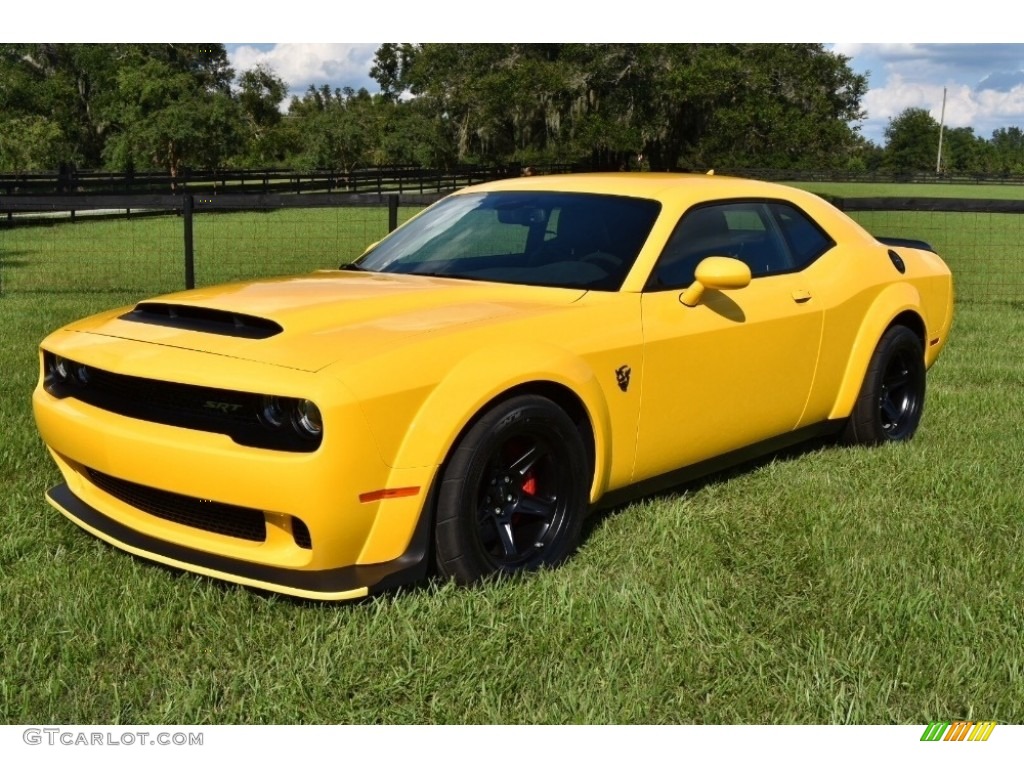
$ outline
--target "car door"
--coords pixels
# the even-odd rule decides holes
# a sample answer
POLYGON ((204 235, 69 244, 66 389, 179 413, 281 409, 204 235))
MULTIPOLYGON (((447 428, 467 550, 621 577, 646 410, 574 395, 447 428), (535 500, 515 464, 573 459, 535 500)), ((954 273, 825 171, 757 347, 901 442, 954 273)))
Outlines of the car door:
POLYGON ((783 434, 799 426, 814 377, 822 330, 823 312, 802 270, 834 243, 800 211, 787 204, 771 201, 726 201, 689 209, 683 216, 660 257, 641 301, 645 353, 634 481, 642 480, 783 434), (696 307, 680 303, 680 292, 692 283, 695 266, 707 256, 730 256, 746 262, 753 276, 748 286, 730 291, 707 290, 696 307))

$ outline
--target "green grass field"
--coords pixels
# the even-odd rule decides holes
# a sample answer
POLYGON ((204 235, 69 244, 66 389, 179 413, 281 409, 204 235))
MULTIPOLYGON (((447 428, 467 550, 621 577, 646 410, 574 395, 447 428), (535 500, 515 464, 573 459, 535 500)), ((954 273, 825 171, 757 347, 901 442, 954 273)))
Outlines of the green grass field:
MULTIPOLYGON (((0 289, 6 292, 116 291, 144 294, 180 290, 184 285, 184 225, 180 216, 136 216, 129 218, 80 217, 73 223, 53 219, 40 226, 17 226, 0 230, 0 289)), ((195 216, 193 235, 196 285, 204 285, 247 278, 299 273, 320 268, 335 268, 341 263, 350 261, 387 233, 387 208, 311 208, 239 213, 206 213, 195 216)), ((406 220, 419 209, 399 208, 399 221, 406 220)))
POLYGON ((891 183, 817 182, 786 182, 791 186, 797 187, 820 194, 834 195, 844 197, 895 197, 918 198, 937 197, 948 198, 1024 200, 1024 189, 1019 185, 995 184, 891 183))
MULTIPOLYGON (((155 566, 122 553, 81 531, 43 502, 43 491, 59 479, 35 432, 28 402, 38 374, 36 344, 49 330, 84 314, 138 299, 152 290, 112 272, 97 289, 8 289, 0 297, 0 424, 0 723, 916 723, 955 718, 1024 722, 1024 523, 1024 435, 1018 425, 1024 405, 1024 304, 973 297, 959 303, 951 342, 931 374, 922 430, 910 444, 873 449, 820 446, 788 454, 631 504, 594 520, 577 555, 561 569, 466 591, 436 582, 353 605, 321 605, 280 598, 155 566)), ((117 221, 0 232, 0 268, 10 281, 76 271, 84 260, 73 246, 129 254, 117 221)), ((244 249, 255 272, 276 271, 277 241, 329 267, 347 247, 340 238, 327 256, 304 241, 313 227, 295 226, 282 235, 273 214, 243 218, 215 237, 225 257, 244 249)), ((954 266, 994 274, 991 251, 954 266)), ((174 255, 165 271, 152 264, 150 278, 176 283, 174 255)), ((234 276, 222 260, 223 275, 203 266, 202 281, 234 276)), ((165 219, 138 220, 159 229, 165 219)), ((970 230, 962 218, 948 228, 970 230)), ((150 236, 136 229, 135 243, 150 236)))

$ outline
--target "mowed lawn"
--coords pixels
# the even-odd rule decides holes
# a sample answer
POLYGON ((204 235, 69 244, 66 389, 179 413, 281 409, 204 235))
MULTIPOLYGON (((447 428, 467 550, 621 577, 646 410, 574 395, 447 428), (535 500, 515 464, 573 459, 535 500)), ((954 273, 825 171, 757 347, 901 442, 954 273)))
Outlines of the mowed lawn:
POLYGON ((863 182, 802 182, 787 182, 787 184, 820 194, 833 195, 844 197, 942 198, 1019 200, 1024 199, 1024 189, 1018 184, 909 183, 863 182))
MULTIPOLYGON (((126 252, 121 271, 91 290, 14 286, 19 270, 39 276, 82 270, 95 260, 52 243, 56 233, 118 222, 81 223, 0 232, 0 267, 7 288, 0 297, 0 484, 0 723, 232 723, 917 723, 955 718, 1024 722, 1024 514, 1024 430, 1024 304, 961 291, 952 340, 929 377, 925 421, 912 443, 875 449, 811 446, 628 505, 594 519, 577 555, 561 569, 463 591, 438 582, 350 605, 302 603, 166 569, 129 556, 84 533, 46 504, 42 493, 59 479, 35 432, 28 402, 39 371, 35 346, 48 331, 75 317, 142 298, 147 265, 124 246, 125 232, 86 238, 94 253, 126 252)), ((298 225, 282 237, 269 223, 279 214, 234 214, 215 217, 237 229, 219 235, 225 264, 240 252, 255 253, 254 273, 274 272, 276 255, 296 252, 327 267, 362 250, 339 239, 331 254, 319 253, 298 225)), ((994 271, 995 250, 949 255, 961 283, 994 271)), ((140 220, 132 237, 137 243, 171 219, 140 220)), ((953 241, 975 221, 966 216, 951 224, 953 241)), ((227 269, 201 279, 239 276, 227 269)), ((170 267, 167 289, 180 287, 170 267)), ((354 240, 380 237, 369 229, 354 240)))
MULTIPOLYGON (((185 283, 183 218, 176 215, 149 216, 136 214, 128 218, 79 215, 75 222, 50 218, 43 225, 5 228, 0 223, 0 292, 126 292, 137 298, 158 291, 182 290, 185 283)), ((193 234, 195 279, 197 285, 334 268, 357 257, 372 243, 382 238, 388 231, 387 207, 371 208, 315 208, 236 213, 204 213, 194 216, 193 234)), ((420 209, 400 207, 399 220, 404 221, 420 209)))

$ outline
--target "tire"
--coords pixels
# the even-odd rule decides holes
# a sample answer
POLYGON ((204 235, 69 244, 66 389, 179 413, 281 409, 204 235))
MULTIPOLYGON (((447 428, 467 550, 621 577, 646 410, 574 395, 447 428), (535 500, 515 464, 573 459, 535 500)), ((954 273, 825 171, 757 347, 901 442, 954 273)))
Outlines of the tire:
POLYGON ((461 439, 442 473, 436 517, 435 555, 439 574, 466 586, 492 575, 508 575, 558 564, 576 548, 588 500, 590 471, 583 440, 572 419, 554 403, 540 396, 518 396, 499 404, 484 414, 461 439))
POLYGON ((916 431, 922 414, 925 395, 925 369, 922 343, 918 336, 907 327, 898 325, 889 328, 881 338, 871 358, 860 393, 842 435, 843 442, 850 444, 873 445, 910 439, 916 431))

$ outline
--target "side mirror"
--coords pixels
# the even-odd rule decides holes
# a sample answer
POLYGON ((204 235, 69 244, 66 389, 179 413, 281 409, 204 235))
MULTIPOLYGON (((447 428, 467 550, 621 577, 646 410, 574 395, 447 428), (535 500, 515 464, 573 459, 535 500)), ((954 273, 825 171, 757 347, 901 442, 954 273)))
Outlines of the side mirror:
POLYGON ((751 274, 749 266, 735 258, 720 256, 712 256, 704 259, 699 263, 695 271, 695 280, 679 297, 680 302, 687 306, 694 307, 700 302, 705 289, 724 290, 743 288, 751 282, 751 274))

